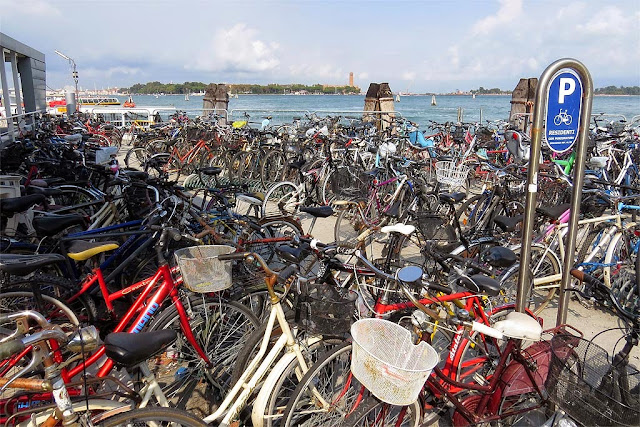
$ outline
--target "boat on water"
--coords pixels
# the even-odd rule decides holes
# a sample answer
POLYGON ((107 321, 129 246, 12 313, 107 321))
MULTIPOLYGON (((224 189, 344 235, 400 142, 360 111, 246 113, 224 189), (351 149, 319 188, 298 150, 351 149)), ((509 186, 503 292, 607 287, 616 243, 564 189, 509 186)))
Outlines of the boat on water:
POLYGON ((203 91, 199 92, 194 92, 189 95, 191 96, 204 96, 205 94, 205 92, 203 91))
POLYGON ((396 102, 400 102, 400 96, 398 93, 396 96, 396 102))
POLYGON ((122 105, 119 99, 115 97, 95 96, 79 96, 78 99, 78 104, 84 105, 106 106, 111 105, 122 105))
POLYGON ((436 106, 437 105, 436 100, 436 99, 435 95, 432 95, 431 104, 432 106, 436 106))
POLYGON ((136 105, 133 101, 131 96, 129 96, 128 100, 122 105, 125 107, 130 108, 134 108, 136 105))

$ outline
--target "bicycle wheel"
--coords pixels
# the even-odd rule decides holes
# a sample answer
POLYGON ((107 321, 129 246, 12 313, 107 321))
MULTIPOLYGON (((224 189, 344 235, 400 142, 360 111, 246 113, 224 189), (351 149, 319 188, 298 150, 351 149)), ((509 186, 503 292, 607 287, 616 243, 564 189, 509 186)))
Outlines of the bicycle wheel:
POLYGON ((611 287, 613 281, 622 271, 627 269, 632 270, 634 267, 634 260, 633 258, 634 248, 638 248, 638 237, 633 229, 629 230, 625 230, 621 233, 614 236, 606 251, 603 270, 603 281, 607 287, 611 287))
POLYGON ((342 209, 336 220, 334 228, 334 238, 336 242, 354 242, 359 235, 366 230, 367 226, 366 221, 360 214, 359 206, 350 203, 346 208, 342 209))
POLYGON ((145 169, 145 164, 148 159, 150 155, 149 151, 144 147, 135 147, 127 151, 124 161, 127 168, 134 169, 142 171, 145 169))
MULTIPOLYGON (((269 398, 262 413, 257 413, 254 407, 253 417, 257 416, 264 420, 264 425, 267 427, 283 426, 282 418, 284 411, 303 374, 298 359, 294 358, 286 367, 279 376, 269 393, 269 398)), ((342 343, 341 339, 311 339, 303 345, 303 355, 306 361, 308 367, 313 366, 319 358, 336 346, 342 343)))
MULTIPOLYGON (((269 219, 268 217, 258 222, 261 229, 265 231, 266 237, 264 243, 257 242, 260 247, 263 254, 268 257, 263 257, 272 270, 278 271, 289 265, 290 263, 280 258, 275 251, 277 247, 285 244, 289 244, 297 237, 304 234, 302 229, 297 222, 285 218, 275 219, 269 219)), ((247 249, 253 251, 250 238, 246 241, 247 249)))
POLYGON ((258 320, 248 308, 236 302, 224 301, 217 296, 194 295, 182 300, 189 317, 189 325, 198 343, 208 356, 211 365, 208 369, 204 362, 189 343, 181 329, 180 316, 174 304, 163 309, 159 316, 149 327, 149 331, 172 328, 178 331, 178 339, 159 356, 148 362, 150 370, 154 373, 165 395, 173 406, 187 410, 199 416, 203 417, 212 413, 215 405, 228 392, 233 367, 238 353, 248 338, 259 325, 258 320))
POLYGON ((417 401, 411 405, 402 407, 387 404, 379 401, 373 398, 370 398, 360 403, 356 410, 347 416, 342 426, 347 427, 388 427, 392 426, 397 427, 417 427, 421 425, 420 405, 417 401))
POLYGON ((263 161, 260 172, 260 178, 263 189, 267 189, 272 185, 282 180, 287 166, 287 159, 284 153, 278 150, 273 150, 267 153, 263 161))
POLYGON ((267 192, 262 207, 262 217, 265 218, 271 216, 287 215, 292 216, 298 213, 299 211, 302 195, 300 191, 293 183, 287 182, 282 182, 272 186, 267 192))
POLYGON ((351 374, 350 370, 352 343, 344 343, 327 353, 316 362, 300 381, 289 400, 283 415, 284 426, 331 426, 341 424, 346 416, 351 410, 363 387, 351 374), (319 400, 320 396, 329 406, 324 407, 319 400))
POLYGON ((201 419, 185 411, 173 408, 155 407, 134 409, 127 412, 109 417, 102 421, 100 425, 104 427, 110 427, 125 426, 129 427, 140 426, 153 426, 198 427, 209 426, 205 423, 201 419))
MULTIPOLYGON (((530 276, 531 284, 527 290, 527 307, 532 310, 535 314, 539 314, 551 301, 556 294, 560 281, 559 276, 563 270, 559 260, 551 250, 542 245, 536 244, 532 244, 531 249, 530 276), (555 276, 555 280, 550 279, 555 276)), ((500 296, 491 298, 492 304, 499 305, 506 303, 512 303, 516 300, 519 269, 519 263, 507 269, 500 278, 501 292, 500 296)), ((519 257, 520 251, 520 247, 511 248, 519 257)))
POLYGON ((10 292, 4 292, 0 293, 0 313, 4 314, 27 310, 33 310, 42 314, 52 323, 62 327, 64 330, 73 331, 80 325, 80 321, 71 308, 59 300, 46 294, 41 295, 37 297, 33 292, 23 291, 12 291, 10 292))
MULTIPOLYGON (((61 277, 38 273, 28 278, 22 277, 12 277, 7 283, 2 286, 3 293, 18 292, 26 292, 33 293, 36 289, 43 297, 48 296, 60 301, 64 302, 73 296, 77 291, 72 282, 67 279, 61 277)), ((97 309, 94 300, 85 293, 70 303, 65 303, 73 312, 82 323, 95 324, 98 316, 97 309)), ((37 295, 34 295, 35 298, 29 303, 24 300, 22 304, 25 304, 23 309, 32 309, 37 311, 46 316, 54 316, 51 321, 58 322, 53 320, 57 315, 53 312, 48 310, 46 305, 42 305, 37 295)), ((11 308, 5 300, 1 309, 4 312, 11 308)))

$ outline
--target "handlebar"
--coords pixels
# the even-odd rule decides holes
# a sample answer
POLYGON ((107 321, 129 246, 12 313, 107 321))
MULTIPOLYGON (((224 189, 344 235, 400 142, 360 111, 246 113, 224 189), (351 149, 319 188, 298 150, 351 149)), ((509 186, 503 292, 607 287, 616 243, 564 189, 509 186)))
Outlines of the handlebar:
POLYGON ((576 289, 566 289, 569 291, 573 291, 577 292, 584 297, 589 299, 593 298, 597 301, 602 302, 606 299, 610 301, 620 315, 625 318, 636 324, 640 323, 640 314, 630 312, 622 307, 611 291, 602 281, 578 269, 571 269, 570 274, 586 285, 583 291, 576 289))

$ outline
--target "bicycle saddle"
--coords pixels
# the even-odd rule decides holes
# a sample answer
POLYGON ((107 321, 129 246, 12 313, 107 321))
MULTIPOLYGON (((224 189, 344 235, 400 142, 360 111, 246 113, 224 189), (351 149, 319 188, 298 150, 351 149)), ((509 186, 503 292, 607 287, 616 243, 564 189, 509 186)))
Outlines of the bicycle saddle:
POLYGON ((388 233, 397 232, 406 236, 409 235, 415 231, 415 226, 401 223, 397 223, 392 225, 388 225, 381 228, 380 231, 384 233, 388 233))
POLYGON ((84 216, 77 214, 70 214, 66 215, 51 215, 35 217, 32 222, 34 228, 37 234, 41 236, 52 236, 71 226, 78 225, 84 225, 85 221, 84 216))
POLYGON ((498 268, 504 268, 512 266, 517 260, 517 255, 510 249, 505 247, 499 246, 495 246, 483 252, 482 257, 483 261, 492 266, 498 268))
POLYGON ((44 202, 45 198, 43 194, 35 194, 26 196, 0 199, 0 214, 7 216, 11 216, 16 213, 22 212, 30 208, 32 206, 44 202))
POLYGON ((462 201, 466 198, 466 193, 462 192, 458 192, 454 193, 443 193, 439 194, 439 198, 441 202, 446 203, 453 204, 458 203, 462 201))
POLYGON ((152 357, 164 349, 177 339, 177 332, 172 329, 166 329, 164 330, 136 333, 111 333, 104 339, 106 355, 110 358, 117 364, 126 367, 131 367, 143 362, 152 357))
POLYGON ((49 188, 41 187, 33 185, 30 185, 26 190, 28 194, 41 194, 46 197, 55 196, 63 194, 62 190, 61 190, 57 188, 49 188))
POLYGON ((72 242, 68 249, 67 255, 72 259, 79 261, 84 261, 98 254, 112 250, 118 249, 119 245, 115 242, 111 241, 95 242, 89 242, 81 240, 77 240, 72 242))
POLYGON ((66 142, 73 143, 77 143, 83 140, 83 135, 79 134, 73 134, 71 135, 65 135, 64 138, 66 142))
POLYGON ((326 218, 331 216, 334 212, 333 208, 329 206, 321 206, 317 207, 302 207, 299 211, 307 213, 317 218, 326 218))
POLYGON ((36 254, 32 255, 10 254, 0 254, 0 272, 14 275, 23 276, 33 272, 44 266, 59 262, 64 261, 64 256, 57 254, 36 254))
POLYGON ((288 245, 280 245, 275 248, 277 255, 284 260, 293 263, 299 263, 305 258, 309 251, 301 247, 292 247, 288 245))
POLYGON ((287 165, 295 169, 301 169, 302 167, 306 162, 306 160, 304 159, 302 159, 297 161, 291 162, 287 165))
POLYGON ((510 217, 499 215, 497 215, 493 220, 496 225, 502 230, 506 232, 513 232, 518 224, 523 221, 523 215, 519 215, 514 217, 510 217))
POLYGON ((482 292, 489 296, 497 296, 500 291, 500 285, 498 281, 489 277, 485 276, 481 274, 477 274, 469 277, 460 277, 457 282, 459 286, 460 285, 472 292, 482 292))
POLYGON ((556 220, 558 220, 565 211, 570 208, 570 204, 562 204, 558 206, 542 207, 536 208, 536 212, 546 217, 556 220))
POLYGON ((542 327, 536 319, 524 313, 516 312, 512 312, 507 315, 505 319, 497 322, 492 327, 503 333, 504 336, 517 339, 523 339, 535 341, 540 341, 542 332, 542 327))
POLYGON ((213 166, 211 167, 200 168, 200 172, 202 173, 209 176, 214 176, 219 175, 222 171, 222 167, 213 166))

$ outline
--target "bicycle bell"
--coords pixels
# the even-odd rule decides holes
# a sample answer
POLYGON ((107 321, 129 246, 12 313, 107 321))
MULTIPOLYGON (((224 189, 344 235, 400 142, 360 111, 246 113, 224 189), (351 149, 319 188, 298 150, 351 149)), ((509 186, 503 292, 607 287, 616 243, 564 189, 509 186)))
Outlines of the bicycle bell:
POLYGON ((418 266, 406 266, 397 271, 397 279, 403 283, 409 285, 419 288, 422 286, 422 282, 423 270, 418 266))

